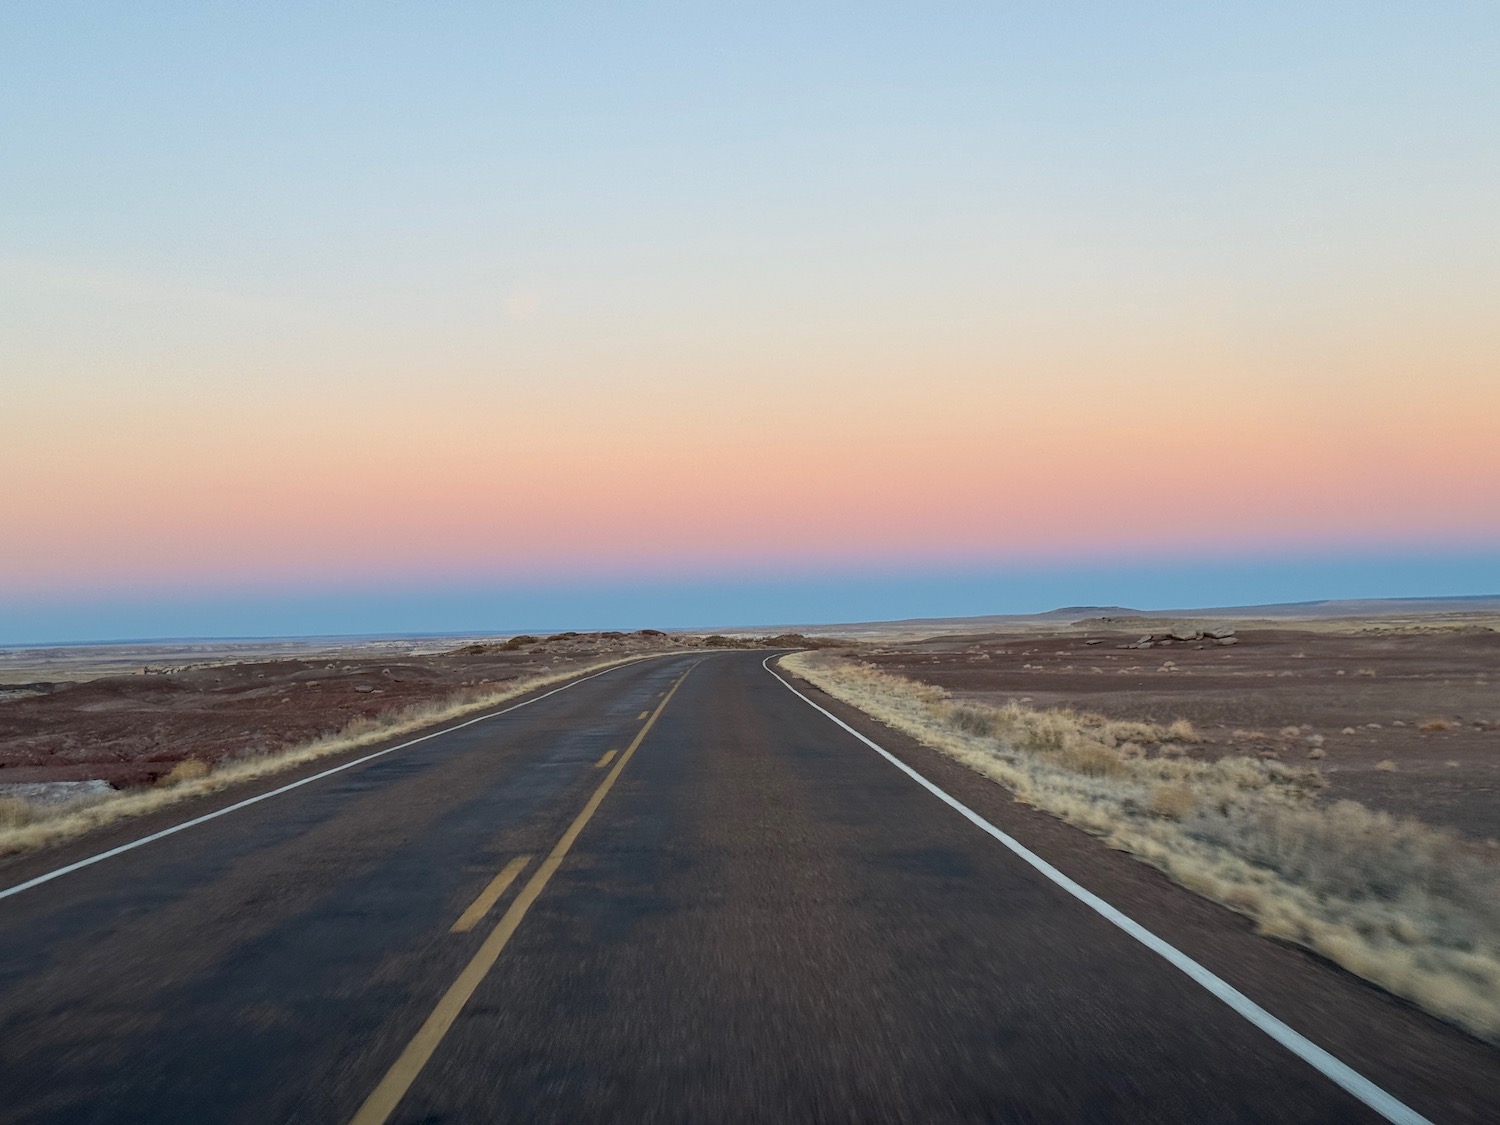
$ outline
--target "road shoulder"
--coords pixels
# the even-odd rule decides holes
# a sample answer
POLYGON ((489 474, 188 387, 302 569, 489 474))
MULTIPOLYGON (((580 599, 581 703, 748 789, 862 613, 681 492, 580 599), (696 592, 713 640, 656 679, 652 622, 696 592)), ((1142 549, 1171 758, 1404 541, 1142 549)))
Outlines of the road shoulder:
MULTIPOLYGON (((1002 786, 779 669, 799 690, 1063 872, 1199 962, 1279 1018, 1432 1119, 1447 1121, 1487 1121, 1500 1083, 1500 1052, 1348 973, 1310 951, 1255 934, 1248 920, 1171 882, 1165 875, 1063 822, 1020 803, 1002 786)), ((951 815, 934 799, 934 815, 951 815)))

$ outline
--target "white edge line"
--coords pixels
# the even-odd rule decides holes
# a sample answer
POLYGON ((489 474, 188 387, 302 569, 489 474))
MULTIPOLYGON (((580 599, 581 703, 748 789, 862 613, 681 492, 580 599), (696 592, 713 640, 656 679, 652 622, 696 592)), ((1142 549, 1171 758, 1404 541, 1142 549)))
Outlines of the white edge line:
POLYGON ((789 691, 872 749, 999 842, 1055 884, 1198 983, 1240 1015, 1388 1121, 1402 1125, 1432 1125, 1424 1117, 1252 1001, 1215 974, 1079 884, 966 806, 894 755, 796 689, 770 666, 768 656, 762 666, 789 691))
POLYGON ((537 702, 597 677, 652 657, 646 656, 607 668, 558 686, 544 693, 511 705, 419 736, 232 804, 57 868, 0 891, 0 901, 65 875, 252 805, 424 741, 481 722, 492 719, 537 702))

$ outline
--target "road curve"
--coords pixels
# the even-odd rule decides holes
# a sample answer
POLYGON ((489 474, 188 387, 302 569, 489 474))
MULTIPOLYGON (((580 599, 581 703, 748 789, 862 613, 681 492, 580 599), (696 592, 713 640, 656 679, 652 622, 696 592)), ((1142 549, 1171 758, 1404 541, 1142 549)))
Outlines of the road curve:
MULTIPOLYGON (((595 1121, 1379 1120, 1375 1114, 1181 973, 1066 893, 769 676, 754 653, 661 657, 615 670, 531 705, 421 742, 0 900, 0 1119, 20 1122, 595 1121)), ((1186 932, 1179 944, 1327 1047, 1423 1114, 1438 1120, 1483 1120, 1500 1085, 1500 1055, 1306 957, 1221 924, 1223 941, 1186 932), (1351 1018, 1375 1022, 1359 1044, 1338 1029, 1351 1018)), ((1114 888, 1158 916, 1137 919, 1167 934, 1221 913, 1066 829, 1015 808, 998 788, 864 723, 883 745, 1012 833, 1025 836, 1106 899, 1114 888)), ((36 873, 8 864, 0 884, 36 873)))

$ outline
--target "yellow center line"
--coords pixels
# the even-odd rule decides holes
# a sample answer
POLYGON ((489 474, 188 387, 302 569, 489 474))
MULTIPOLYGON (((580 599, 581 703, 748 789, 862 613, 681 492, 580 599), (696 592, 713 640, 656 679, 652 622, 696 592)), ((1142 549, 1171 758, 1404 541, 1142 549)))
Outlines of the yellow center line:
POLYGON ((535 873, 531 877, 483 944, 440 1000, 405 1049, 353 1117, 349 1125, 383 1125, 387 1121, 444 1038, 461 1011, 496 961, 590 819, 687 675, 691 667, 673 685, 535 873))
POLYGON ((644 710, 637 716, 637 721, 639 721, 646 718, 649 712, 644 710))
POLYGON ((611 749, 604 754, 595 764, 595 768, 602 768, 610 763, 616 754, 615 750, 611 749))
POLYGON ((498 873, 459 918, 450 929, 450 933, 468 932, 485 916, 529 862, 532 856, 526 855, 514 858, 498 873))

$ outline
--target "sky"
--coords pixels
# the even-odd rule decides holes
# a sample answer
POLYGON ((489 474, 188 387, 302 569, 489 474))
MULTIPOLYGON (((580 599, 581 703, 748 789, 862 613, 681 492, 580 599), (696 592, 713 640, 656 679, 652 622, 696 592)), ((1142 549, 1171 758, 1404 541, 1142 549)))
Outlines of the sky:
POLYGON ((0 9, 0 644, 139 637, 759 624, 1035 611, 1076 603, 1162 608, 1322 598, 1500 593, 1500 9, 1491 3, 1366 3, 785 5, 11 3, 0 9))

